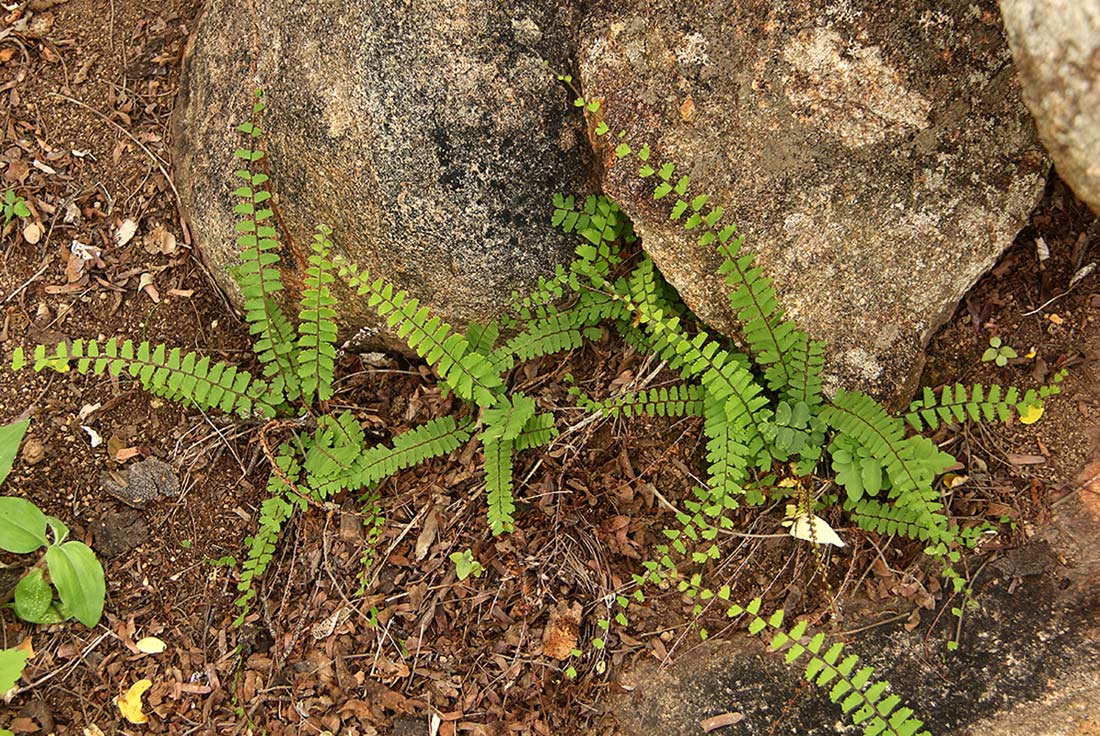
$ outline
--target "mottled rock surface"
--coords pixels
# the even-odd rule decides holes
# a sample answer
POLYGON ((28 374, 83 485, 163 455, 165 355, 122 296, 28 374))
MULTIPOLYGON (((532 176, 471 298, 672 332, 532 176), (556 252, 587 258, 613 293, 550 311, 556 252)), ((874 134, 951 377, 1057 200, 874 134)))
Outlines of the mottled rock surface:
MULTIPOLYGON (((871 12, 857 3, 802 0, 638 1, 599 3, 588 15, 579 46, 580 80, 586 97, 602 99, 612 130, 626 129, 629 141, 646 142, 722 204, 775 281, 783 304, 804 329, 830 342, 829 384, 862 387, 896 404, 907 401, 920 371, 926 341, 953 311, 962 295, 1009 245, 1041 194, 1048 166, 1020 95, 994 0, 901 1, 871 12)), ((678 229, 624 166, 613 166, 603 185, 633 219, 648 251, 694 312, 711 325, 732 335, 737 330, 715 271, 718 261, 678 229)))
MULTIPOLYGON (((564 68, 579 19, 570 2, 501 4, 480 0, 383 1, 211 0, 193 40, 174 127, 176 181, 198 247, 216 278, 231 295, 237 292, 225 269, 234 262, 233 151, 243 140, 234 130, 250 109, 252 89, 263 87, 268 108, 262 119, 270 173, 277 189, 279 214, 290 244, 284 277, 294 293, 316 223, 331 225, 338 250, 358 264, 406 288, 447 319, 459 323, 496 314, 513 289, 524 290, 571 255, 576 243, 550 228, 550 197, 554 191, 592 191, 582 122, 551 69, 564 68)), ((341 295, 341 324, 346 330, 372 324, 364 301, 341 295)))
POLYGON ((1095 211, 1100 212, 1100 0, 1001 0, 1000 5, 1025 102, 1035 118, 1040 136, 1063 180, 1095 211))

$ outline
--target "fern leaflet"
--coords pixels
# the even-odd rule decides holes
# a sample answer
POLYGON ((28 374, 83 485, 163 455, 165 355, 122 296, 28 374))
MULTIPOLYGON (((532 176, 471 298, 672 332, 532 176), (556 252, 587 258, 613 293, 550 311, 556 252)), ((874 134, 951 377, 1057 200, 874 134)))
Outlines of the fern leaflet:
MULTIPOLYGON (((264 417, 274 417, 276 408, 269 385, 246 372, 224 362, 213 362, 207 357, 162 345, 151 346, 147 341, 136 345, 130 340, 120 342, 114 337, 101 344, 97 341, 76 339, 69 344, 58 344, 50 354, 42 344, 34 348, 33 367, 36 372, 48 367, 61 373, 72 369, 79 373, 101 375, 105 372, 116 377, 126 372, 152 394, 172 400, 186 401, 205 409, 217 408, 225 412, 247 417, 254 412, 264 417)), ((12 368, 17 371, 27 364, 22 348, 17 348, 13 353, 12 368)))
MULTIPOLYGON (((267 204, 271 198, 271 191, 265 188, 269 177, 251 169, 265 154, 255 146, 263 131, 253 122, 245 122, 237 129, 249 136, 247 147, 235 151, 235 157, 243 161, 245 167, 235 174, 246 182, 234 192, 241 200, 233 209, 241 218, 236 226, 239 263, 234 275, 242 291, 245 315, 251 334, 255 337, 254 350, 275 390, 283 391, 291 401, 299 396, 298 380, 291 354, 295 345, 293 327, 273 297, 284 289, 278 266, 280 260, 276 228, 272 225, 273 211, 267 204)), ((263 104, 257 101, 253 108, 254 116, 263 110, 263 104)))
POLYGON ((240 595, 235 603, 241 610, 233 625, 240 626, 249 612, 250 604, 256 593, 254 586, 257 580, 262 577, 273 556, 278 539, 283 527, 297 508, 304 511, 307 501, 293 491, 286 481, 295 482, 300 471, 296 458, 296 451, 289 444, 283 444, 277 450, 275 459, 276 469, 268 479, 268 496, 261 506, 259 523, 256 533, 246 540, 247 556, 243 563, 238 588, 240 595))
POLYGON ((399 471, 419 464, 432 458, 446 455, 458 448, 471 437, 472 423, 468 421, 458 423, 450 416, 432 420, 421 426, 402 433, 394 438, 390 447, 378 446, 362 451, 346 471, 332 476, 314 491, 319 498, 325 498, 343 489, 356 490, 371 487, 399 471))
POLYGON ((485 474, 488 508, 487 517, 491 532, 495 536, 513 529, 515 508, 512 491, 512 465, 513 441, 509 439, 485 438, 483 444, 485 459, 485 474))
MULTIPOLYGON (((853 654, 844 655, 844 644, 839 642, 829 645, 826 636, 821 631, 811 636, 807 633, 808 623, 803 619, 788 631, 783 630, 784 612, 780 609, 765 619, 760 614, 762 602, 758 597, 745 606, 732 605, 726 613, 731 617, 746 615, 749 621, 748 630, 753 636, 764 636, 770 631, 769 649, 783 653, 788 664, 805 661, 805 679, 820 688, 828 688, 829 699, 862 728, 864 736, 887 734, 894 736, 929 736, 928 731, 922 731, 923 722, 913 717, 912 709, 900 706, 901 698, 895 694, 885 695, 890 683, 873 679, 874 671, 869 665, 856 669, 860 658, 853 654)), ((725 588, 717 594, 721 600, 728 600, 729 590, 725 588)))
POLYGON ((991 421, 998 419, 1003 422, 1009 421, 1014 414, 1023 412, 1027 407, 1042 403, 1036 390, 1029 390, 1021 397, 1016 387, 1010 387, 1006 391, 996 384, 986 387, 981 384, 975 384, 969 388, 961 384, 945 385, 938 397, 930 388, 925 387, 922 398, 912 403, 904 419, 917 431, 937 429, 942 422, 991 421))
POLYGON ((483 407, 493 406, 504 390, 503 381, 496 368, 487 357, 472 349, 465 336, 452 332, 451 326, 429 312, 428 308, 419 306, 419 301, 381 278, 371 281, 368 273, 357 271, 354 266, 343 264, 340 270, 360 295, 368 295, 368 305, 386 320, 387 327, 391 329, 436 370, 459 398, 471 401, 483 407))
POLYGON ((703 416, 704 392, 702 386, 691 384, 681 384, 672 386, 644 390, 611 398, 605 401, 595 401, 581 393, 579 389, 573 388, 569 392, 576 397, 580 406, 590 413, 602 412, 606 416, 613 418, 620 416, 632 417, 641 415, 659 417, 703 416))
POLYGON ((334 281, 333 265, 329 260, 332 246, 329 237, 331 230, 324 226, 319 226, 312 247, 313 251, 305 274, 298 328, 298 348, 297 363, 302 399, 307 404, 311 402, 315 392, 319 400, 326 401, 332 398, 337 335, 335 301, 328 285, 334 281))
POLYGON ((513 441, 514 450, 519 451, 542 446, 548 443, 558 434, 553 415, 549 413, 539 413, 528 419, 521 431, 517 434, 513 441))
MULTIPOLYGON (((758 364, 764 367, 765 379, 770 389, 796 402, 801 401, 811 405, 819 403, 822 386, 820 372, 823 365, 824 344, 811 340, 790 321, 785 319, 772 282, 755 263, 755 256, 743 248, 743 236, 735 237, 736 225, 719 226, 724 210, 719 206, 708 207, 709 195, 703 193, 692 198, 688 193, 690 178, 683 175, 673 183, 674 164, 666 163, 656 168, 648 144, 636 151, 623 141, 615 149, 616 159, 628 159, 636 154, 641 162, 636 174, 643 179, 654 177, 653 198, 659 201, 675 193, 676 199, 670 210, 670 219, 680 221, 686 231, 701 230, 698 246, 715 248, 723 260, 718 272, 731 288, 727 298, 741 323, 743 333, 758 364)), ((596 128, 597 135, 606 136, 611 130, 605 124, 596 128)))
POLYGON ((918 436, 906 438, 903 421, 889 416, 881 405, 865 394, 839 390, 830 405, 823 408, 821 414, 823 420, 864 449, 867 456, 877 460, 890 480, 890 492, 897 506, 902 508, 915 526, 925 530, 921 538, 945 533, 946 521, 939 495, 932 487, 935 476, 942 472, 954 462, 953 458, 941 452, 928 439, 918 436))

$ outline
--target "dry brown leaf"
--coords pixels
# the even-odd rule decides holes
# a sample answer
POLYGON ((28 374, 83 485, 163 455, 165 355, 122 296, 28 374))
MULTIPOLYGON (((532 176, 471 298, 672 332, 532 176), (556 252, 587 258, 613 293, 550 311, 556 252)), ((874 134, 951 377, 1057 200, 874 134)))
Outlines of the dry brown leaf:
POLYGON ((733 725, 738 723, 744 719, 744 714, 737 712, 728 712, 723 714, 704 719, 700 721, 700 726, 704 733, 709 733, 718 729, 733 725))
POLYGON ((73 81, 74 86, 79 85, 86 81, 88 77, 91 68, 99 56, 93 53, 84 61, 74 74, 73 81))
POLYGON ((684 122, 690 122, 694 119, 695 113, 695 104, 692 96, 689 95, 679 106, 679 111, 681 118, 684 122))
POLYGON ((121 247, 126 245, 134 236, 137 230, 137 224, 132 218, 128 218, 119 224, 115 232, 114 239, 117 246, 121 247))
POLYGON ((912 631, 920 625, 921 616, 920 618, 920 608, 915 608, 904 625, 905 631, 912 631))
POLYGON ((543 654, 555 659, 567 659, 577 646, 582 609, 579 603, 570 603, 564 600, 558 602, 556 606, 551 610, 548 622, 543 633, 543 654))
POLYGON ((175 253, 177 245, 175 236, 162 222, 153 227, 151 231, 144 236, 142 240, 144 248, 149 254, 171 255, 175 253))
POLYGON ((9 161, 4 177, 5 181, 13 183, 23 183, 29 174, 29 166, 24 160, 17 158, 9 161))
POLYGON ((147 272, 142 274, 139 280, 138 289, 145 292, 155 303, 160 303, 160 297, 154 283, 154 276, 150 273, 147 272))
POLYGON ((46 450, 42 441, 34 437, 29 437, 24 443, 21 454, 23 462, 32 466, 42 461, 46 456, 46 450))
POLYGON ((416 541, 414 554, 416 561, 422 561, 426 556, 437 535, 439 524, 438 513, 434 510, 428 513, 423 527, 416 541))

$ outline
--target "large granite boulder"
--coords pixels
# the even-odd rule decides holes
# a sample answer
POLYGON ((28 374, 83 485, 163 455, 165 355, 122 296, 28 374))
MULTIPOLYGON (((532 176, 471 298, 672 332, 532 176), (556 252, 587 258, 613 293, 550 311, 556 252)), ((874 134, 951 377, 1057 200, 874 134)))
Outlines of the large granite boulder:
POLYGON ((1083 201, 1100 213, 1100 0, 1001 0, 1000 5, 1025 102, 1035 118, 1040 136, 1060 175, 1083 201))
MULTIPOLYGON (((1042 192, 1048 166, 1019 91, 994 0, 902 0, 887 4, 843 3, 826 10, 815 0, 615 0, 596 5, 580 34, 579 77, 586 97, 604 100, 602 111, 613 130, 626 129, 629 141, 650 142, 659 157, 673 161, 730 213, 776 283, 786 309, 808 332, 831 343, 828 384, 862 387, 898 404, 909 398, 923 362, 923 347, 969 288, 1012 241, 1042 192)), ((737 333, 711 253, 700 251, 623 164, 609 167, 603 186, 634 220, 647 252, 702 320, 729 334, 737 333)), ((604 161, 614 158, 602 141, 604 161)))
MULTIPOLYGON (((248 116, 253 88, 263 87, 268 108, 261 119, 269 171, 277 191, 280 219, 289 241, 284 276, 294 293, 316 223, 331 225, 339 252, 408 290, 447 319, 459 323, 495 315, 514 289, 524 290, 572 255, 574 241, 550 228, 551 196, 556 191, 591 191, 594 183, 582 121, 553 72, 572 56, 578 15, 568 0, 501 5, 487 0, 379 0, 367 3, 350 0, 210 0, 193 39, 173 128, 176 183, 197 245, 215 277, 231 296, 238 291, 226 271, 234 262, 234 150, 243 140, 234 127, 248 116)), ((364 301, 339 293, 341 325, 348 331, 373 324, 364 301)))

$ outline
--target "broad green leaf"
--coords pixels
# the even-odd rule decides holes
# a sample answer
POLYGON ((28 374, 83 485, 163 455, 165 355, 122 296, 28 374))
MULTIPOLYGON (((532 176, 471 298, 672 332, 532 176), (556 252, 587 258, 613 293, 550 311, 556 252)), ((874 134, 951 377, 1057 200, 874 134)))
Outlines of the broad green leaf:
POLYGON ((45 578, 41 568, 34 568, 19 581, 14 590, 14 611, 19 618, 32 623, 42 623, 42 619, 53 601, 53 592, 45 578))
POLYGON ((49 543, 46 534, 46 517, 34 504, 24 499, 13 497, 0 497, 0 549, 19 554, 27 554, 49 543))
POLYGON ((0 427, 0 484, 7 478, 23 438, 29 426, 30 419, 12 423, 0 427))
MULTIPOLYGON (((28 652, 22 649, 2 649, 0 653, 0 693, 6 692, 13 687, 18 680, 26 664, 28 652)), ((1 729, 0 736, 5 732, 1 729)))
POLYGON ((59 544, 65 541, 69 533, 69 528, 59 519, 51 515, 47 515, 46 520, 51 532, 53 540, 53 544, 59 544))
POLYGON ((81 542, 71 541, 63 544, 49 547, 46 553, 46 559, 51 578, 58 591, 61 600, 68 611, 87 627, 92 628, 98 623, 102 613, 105 596, 105 585, 103 568, 90 548, 81 542))

